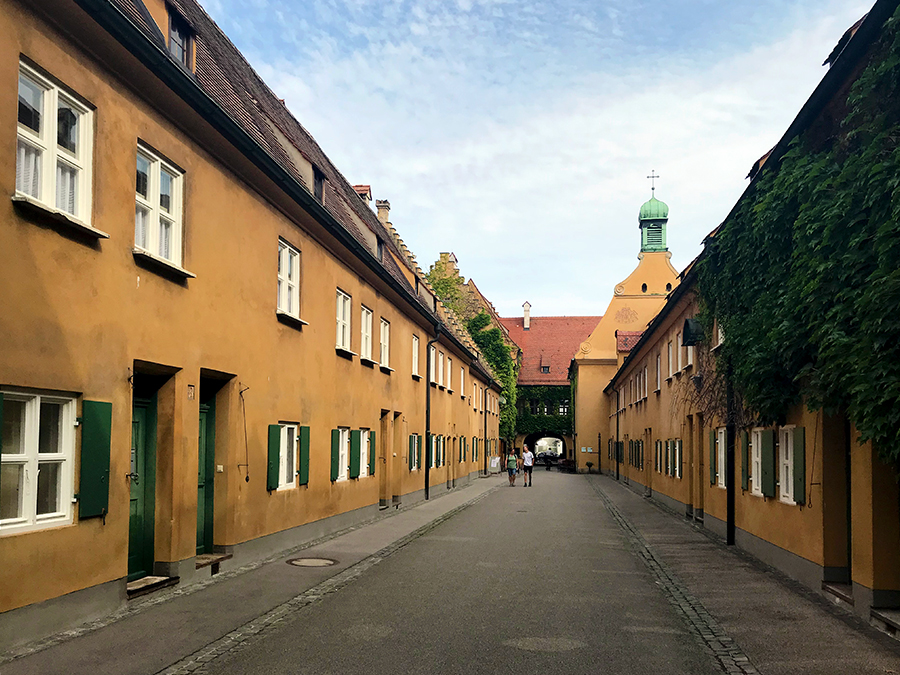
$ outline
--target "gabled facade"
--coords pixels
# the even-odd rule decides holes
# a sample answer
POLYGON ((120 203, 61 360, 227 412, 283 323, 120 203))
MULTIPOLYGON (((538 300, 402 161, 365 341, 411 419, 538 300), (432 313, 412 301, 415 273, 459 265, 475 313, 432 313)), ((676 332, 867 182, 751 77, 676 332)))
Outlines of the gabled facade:
POLYGON ((186 583, 367 519, 384 507, 405 505, 478 475, 497 451, 499 386, 472 342, 452 325, 394 229, 378 218, 307 133, 193 0, 58 0, 39 4, 0 0, 0 186, 12 198, 0 204, 0 288, 5 299, 0 324, 5 346, 0 374, 0 650, 97 618, 122 606, 132 583, 159 576, 164 583, 186 583))

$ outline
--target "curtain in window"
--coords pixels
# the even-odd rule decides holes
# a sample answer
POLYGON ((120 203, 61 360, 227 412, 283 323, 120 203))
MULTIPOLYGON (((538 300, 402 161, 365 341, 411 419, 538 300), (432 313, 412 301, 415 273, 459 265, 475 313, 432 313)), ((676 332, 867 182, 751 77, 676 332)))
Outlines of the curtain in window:
POLYGON ((36 198, 40 199, 41 167, 41 151, 27 143, 19 139, 17 146, 16 187, 18 191, 36 198))
POLYGON ((76 216, 77 175, 78 170, 63 162, 57 162, 56 187, 56 207, 61 210, 76 216))

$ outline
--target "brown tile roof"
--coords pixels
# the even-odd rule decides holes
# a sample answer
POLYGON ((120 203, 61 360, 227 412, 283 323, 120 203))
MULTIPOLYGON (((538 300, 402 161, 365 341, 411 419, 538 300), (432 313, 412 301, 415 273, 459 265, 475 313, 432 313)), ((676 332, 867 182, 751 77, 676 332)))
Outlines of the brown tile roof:
POLYGON ((643 334, 643 331, 626 331, 616 330, 617 352, 630 352, 643 334))
MULTIPOLYGON (((371 239, 364 236, 356 219, 363 222, 417 277, 424 278, 407 251, 401 251, 395 232, 390 232, 359 196, 358 192, 332 163, 309 133, 290 112, 282 99, 276 96, 212 19, 195 0, 168 0, 194 30, 195 54, 195 81, 208 96, 285 171, 296 181, 312 192, 289 154, 298 152, 324 175, 323 205, 349 234, 375 257, 371 239), (287 138, 293 148, 284 148, 277 132, 287 138)), ((127 17, 147 39, 166 51, 166 41, 142 0, 107 0, 127 17)), ((385 255, 382 264, 385 270, 408 291, 408 300, 417 303, 436 319, 443 320, 441 312, 435 312, 426 300, 418 294, 392 256, 385 255)), ((493 375, 466 332, 450 327, 450 331, 477 356, 480 365, 489 375, 493 375)))
POLYGON ((507 318, 500 318, 500 322, 508 329, 512 339, 522 350, 522 360, 518 381, 519 385, 568 385, 568 366, 578 350, 581 343, 588 338, 601 319, 601 316, 582 316, 564 317, 531 317, 529 330, 524 330, 523 317, 507 318), (549 374, 541 371, 542 366, 549 366, 549 374))

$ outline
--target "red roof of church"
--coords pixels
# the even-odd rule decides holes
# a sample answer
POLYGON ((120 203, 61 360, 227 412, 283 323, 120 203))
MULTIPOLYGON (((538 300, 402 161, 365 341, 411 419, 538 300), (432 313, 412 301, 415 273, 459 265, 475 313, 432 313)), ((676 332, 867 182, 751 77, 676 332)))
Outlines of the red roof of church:
POLYGON ((529 331, 523 328, 523 317, 507 318, 500 318, 500 322, 508 329, 512 339, 522 350, 522 362, 518 378, 518 385, 568 385, 568 366, 578 350, 581 343, 588 338, 602 317, 598 316, 580 316, 564 317, 531 317, 529 331), (547 367, 550 372, 542 372, 542 366, 547 367))
POLYGON ((643 331, 628 331, 616 330, 617 350, 619 352, 630 352, 643 334, 643 331))

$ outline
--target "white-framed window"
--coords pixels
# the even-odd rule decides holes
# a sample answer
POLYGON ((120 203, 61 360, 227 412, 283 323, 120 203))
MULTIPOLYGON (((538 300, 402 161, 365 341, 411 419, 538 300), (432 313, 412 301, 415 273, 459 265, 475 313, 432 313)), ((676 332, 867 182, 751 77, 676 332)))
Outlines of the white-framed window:
POLYGON ((778 451, 779 461, 779 473, 780 501, 787 503, 794 504, 793 491, 793 435, 794 425, 782 427, 779 431, 779 447, 778 451))
POLYGON ((299 319, 299 291, 300 269, 300 255, 298 250, 279 238, 277 297, 277 310, 299 319))
POLYGON ((430 438, 430 443, 431 449, 430 456, 431 454, 430 468, 437 468, 437 435, 432 434, 430 438))
POLYGON ((430 382, 436 383, 436 348, 433 346, 431 346, 429 352, 429 364, 430 382))
POLYGON ((726 488, 726 451, 727 439, 725 426, 717 429, 716 437, 717 449, 716 455, 717 461, 717 486, 721 488, 726 488))
POLYGON ((417 376, 419 375, 419 337, 416 335, 412 335, 412 375, 417 376))
POLYGON ((477 400, 478 393, 477 384, 473 382, 473 388, 472 401, 473 409, 477 411, 478 407, 478 398, 477 400))
POLYGON ((673 443, 673 460, 674 468, 673 475, 680 480, 682 477, 682 466, 678 459, 682 456, 682 439, 676 439, 673 443))
POLYGON ((278 490, 296 487, 297 454, 298 452, 299 435, 297 426, 292 424, 282 424, 281 429, 280 450, 279 454, 280 460, 279 477, 278 490))
POLYGON ((350 349, 350 337, 351 321, 350 317, 351 307, 351 296, 337 288, 336 295, 336 347, 349 351, 350 349))
POLYGON ((380 328, 380 365, 386 368, 389 367, 390 345, 390 323, 382 318, 380 328))
POLYGON ((661 388, 661 354, 657 354, 656 361, 656 391, 659 391, 661 388))
POLYGON ((446 386, 448 390, 452 390, 452 360, 448 355, 447 359, 446 378, 446 386))
POLYGON ((667 377, 672 378, 674 371, 674 364, 673 345, 672 341, 668 341, 667 345, 668 367, 668 373, 667 377))
POLYGON ((361 429, 360 458, 360 471, 359 478, 368 476, 369 458, 371 449, 370 446, 370 430, 365 428, 361 429))
POLYGON ((180 266, 182 262, 182 250, 183 172, 168 163, 144 145, 138 144, 136 159, 135 224, 135 247, 180 266))
POLYGON ((763 497, 762 486, 761 453, 763 428, 754 428, 749 435, 750 443, 751 473, 750 477, 751 493, 752 495, 763 497))
POLYGON ((465 396, 465 370, 462 365, 460 368, 460 391, 462 396, 465 396))
POLYGON ((438 385, 443 387, 444 383, 444 354, 441 350, 438 355, 438 385))
POLYGON ((683 355, 682 334, 679 332, 676 337, 677 359, 677 372, 682 371, 684 366, 683 359, 683 355))
POLYGON ((421 442, 421 436, 417 434, 413 434, 412 437, 410 451, 412 454, 410 461, 411 470, 417 470, 420 468, 419 461, 419 453, 421 442))
POLYGON ((0 533, 25 531, 68 523, 72 521, 72 503, 74 495, 75 399, 45 394, 38 395, 3 392, 2 454, 0 458, 0 533))
POLYGON ((36 200, 51 208, 67 213, 85 223, 89 223, 91 218, 92 112, 70 93, 51 82, 29 66, 20 62, 18 84, 18 110, 16 168, 16 192, 36 200))
POLYGON ((373 312, 365 306, 361 306, 361 335, 360 358, 365 359, 372 360, 372 334, 373 312))
POLYGON ((337 481, 347 480, 349 473, 350 441, 350 429, 346 427, 338 427, 339 437, 338 476, 337 481))
POLYGON ((725 337, 724 331, 720 323, 717 319, 715 322, 715 329, 716 341, 714 347, 717 347, 724 343, 725 337))
POLYGON ((643 371, 643 376, 644 390, 643 394, 645 400, 648 396, 648 390, 649 386, 648 381, 648 366, 645 365, 643 371))

